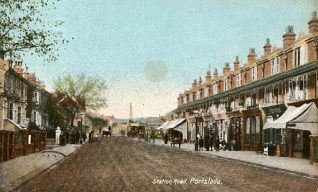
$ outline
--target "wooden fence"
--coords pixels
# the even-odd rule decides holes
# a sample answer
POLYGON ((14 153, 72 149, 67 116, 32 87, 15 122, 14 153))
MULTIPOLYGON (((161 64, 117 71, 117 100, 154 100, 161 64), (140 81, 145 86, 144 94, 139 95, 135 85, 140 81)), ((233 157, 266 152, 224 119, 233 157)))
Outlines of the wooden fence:
POLYGON ((46 141, 45 143, 46 137, 46 131, 41 131, 35 130, 29 131, 25 130, 21 131, 10 131, 0 130, 0 162, 9 160, 19 156, 26 155, 44 150, 45 149, 46 141))

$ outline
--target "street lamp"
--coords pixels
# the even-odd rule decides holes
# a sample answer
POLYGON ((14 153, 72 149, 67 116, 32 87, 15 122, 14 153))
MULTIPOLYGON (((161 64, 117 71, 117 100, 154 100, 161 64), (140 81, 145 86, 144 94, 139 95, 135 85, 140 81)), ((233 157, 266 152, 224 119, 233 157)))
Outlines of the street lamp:
POLYGON ((195 110, 192 112, 194 113, 195 121, 195 151, 198 151, 198 134, 197 136, 198 132, 198 119, 200 116, 199 111, 195 110))
POLYGON ((80 113, 81 121, 80 134, 80 144, 82 144, 83 143, 82 136, 83 122, 84 117, 84 113, 80 113))

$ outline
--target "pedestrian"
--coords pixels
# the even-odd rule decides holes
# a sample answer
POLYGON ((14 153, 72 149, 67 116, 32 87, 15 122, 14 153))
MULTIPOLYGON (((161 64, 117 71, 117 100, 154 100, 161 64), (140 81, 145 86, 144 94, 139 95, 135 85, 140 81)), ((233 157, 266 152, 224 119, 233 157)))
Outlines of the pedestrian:
POLYGON ((207 135, 205 135, 204 140, 204 146, 207 152, 208 150, 209 152, 209 136, 207 135))
POLYGON ((168 133, 165 133, 164 139, 164 143, 167 144, 168 143, 168 139, 169 139, 168 133))
POLYGON ((89 134, 89 143, 92 143, 92 131, 90 131, 89 134))
POLYGON ((209 147, 211 147, 211 151, 213 151, 213 136, 212 133, 209 137, 209 147))
POLYGON ((69 141, 69 131, 67 131, 69 130, 65 131, 65 143, 67 144, 69 141))
POLYGON ((204 141, 202 137, 203 136, 200 136, 199 141, 199 151, 203 151, 204 141))
POLYGON ((178 142, 179 146, 179 150, 181 147, 181 145, 183 141, 183 134, 181 132, 179 138, 179 144, 178 142))
POLYGON ((153 130, 151 133, 151 139, 153 140, 153 144, 155 144, 155 132, 153 130))
POLYGON ((111 139, 112 130, 111 132, 112 129, 110 125, 109 125, 108 129, 110 137, 111 139))
POLYGON ((215 143, 215 147, 216 151, 219 151, 219 144, 220 146, 219 136, 217 136, 216 139, 215 143))
POLYGON ((76 131, 75 135, 75 139, 76 143, 80 144, 80 135, 79 131, 76 131))

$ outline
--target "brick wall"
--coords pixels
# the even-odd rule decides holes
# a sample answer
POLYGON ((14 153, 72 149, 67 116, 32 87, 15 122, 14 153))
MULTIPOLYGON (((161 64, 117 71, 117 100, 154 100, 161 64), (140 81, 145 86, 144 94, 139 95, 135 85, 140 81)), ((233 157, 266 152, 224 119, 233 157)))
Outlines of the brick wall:
POLYGON ((307 45, 308 60, 309 63, 314 61, 317 60, 317 57, 315 49, 314 42, 312 41, 307 44, 308 46, 307 45))

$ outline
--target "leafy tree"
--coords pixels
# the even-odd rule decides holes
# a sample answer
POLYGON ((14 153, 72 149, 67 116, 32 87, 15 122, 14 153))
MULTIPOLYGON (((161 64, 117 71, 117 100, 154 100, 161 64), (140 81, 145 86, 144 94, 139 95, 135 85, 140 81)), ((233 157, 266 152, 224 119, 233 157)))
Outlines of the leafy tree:
POLYGON ((91 109, 97 109, 106 106, 106 99, 104 94, 107 89, 107 87, 105 83, 102 79, 89 76, 82 74, 75 76, 68 74, 63 77, 57 78, 54 82, 55 91, 58 93, 61 93, 71 98, 75 98, 78 103, 81 107, 85 109, 87 107, 91 109))
POLYGON ((59 105, 58 104, 56 101, 52 100, 48 102, 48 113, 50 118, 50 123, 54 128, 61 127, 59 128, 64 129, 67 127, 68 119, 68 113, 66 109, 59 105))
POLYGON ((60 21, 55 21, 53 24, 43 18, 47 18, 48 8, 54 6, 58 0, 0 0, 0 50, 2 54, 9 53, 13 57, 18 57, 26 51, 30 51, 31 54, 35 54, 39 56, 47 56, 46 58, 50 60, 55 60, 57 56, 57 50, 56 45, 60 43, 66 43, 67 41, 63 40, 61 33, 53 30, 64 23, 60 21))
POLYGON ((86 114, 86 116, 89 120, 90 121, 91 121, 93 128, 99 129, 100 128, 108 126, 108 121, 104 119, 97 117, 90 116, 89 114, 86 114))

